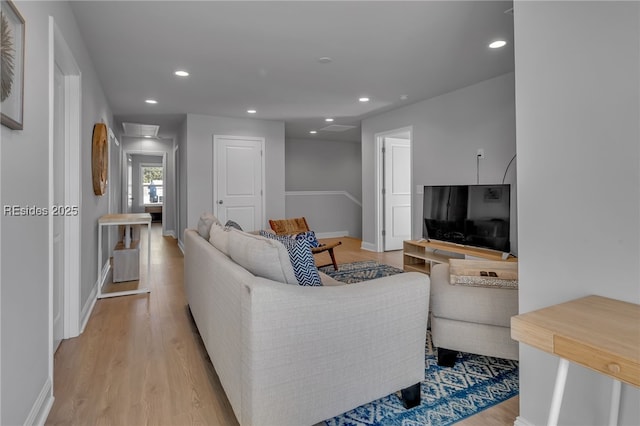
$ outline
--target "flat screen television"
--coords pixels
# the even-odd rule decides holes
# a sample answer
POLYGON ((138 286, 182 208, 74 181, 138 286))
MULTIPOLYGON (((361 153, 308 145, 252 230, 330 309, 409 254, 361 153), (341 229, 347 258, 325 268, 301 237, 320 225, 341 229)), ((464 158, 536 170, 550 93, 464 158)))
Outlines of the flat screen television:
POLYGON ((427 240, 445 241, 457 244, 486 248, 508 253, 510 249, 510 184, 498 184, 496 185, 458 185, 424 186, 423 207, 423 238, 427 240))

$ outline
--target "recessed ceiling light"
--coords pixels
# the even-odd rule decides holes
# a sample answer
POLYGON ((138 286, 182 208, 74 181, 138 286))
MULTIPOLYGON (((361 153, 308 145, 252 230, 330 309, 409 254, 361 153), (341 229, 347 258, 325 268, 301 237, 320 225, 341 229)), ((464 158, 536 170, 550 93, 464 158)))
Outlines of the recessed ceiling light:
POLYGON ((249 109, 248 108, 247 113, 252 114, 258 113, 257 112, 257 110, 253 109, 249 109))
POLYGON ((151 138, 151 136, 149 135, 144 135, 144 138, 151 138))
POLYGON ((408 99, 408 95, 401 95, 400 98, 402 100, 406 100, 408 99))
POLYGON ((319 59, 318 57, 318 62, 325 64, 328 63, 332 62, 332 58, 328 57, 320 57, 319 59))
POLYGON ((498 40, 493 42, 489 45, 489 47, 494 49, 503 47, 504 46, 507 44, 506 41, 502 40, 498 40))
POLYGON ((157 101, 153 99, 146 99, 145 102, 149 104, 157 104, 157 101))
POLYGON ((317 134, 317 131, 313 130, 312 130, 308 133, 313 134, 317 134))
POLYGON ((325 118, 325 121, 328 122, 332 122, 335 120, 332 118, 325 118))
POLYGON ((360 97, 359 100, 359 102, 369 102, 370 100, 370 98, 366 97, 360 97))
POLYGON ((186 77, 190 75, 189 72, 183 70, 179 70, 175 72, 175 75, 178 76, 182 77, 186 77))

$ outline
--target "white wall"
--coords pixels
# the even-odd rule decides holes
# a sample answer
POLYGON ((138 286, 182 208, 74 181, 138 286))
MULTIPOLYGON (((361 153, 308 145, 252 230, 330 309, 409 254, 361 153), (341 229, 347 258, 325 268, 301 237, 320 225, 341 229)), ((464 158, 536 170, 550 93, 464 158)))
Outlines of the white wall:
MULTIPOLYGON (((514 73, 504 75, 430 99, 368 118, 362 121, 362 158, 363 244, 377 246, 380 236, 375 233, 375 134, 406 127, 413 126, 412 141, 412 159, 413 195, 412 204, 413 238, 421 238, 422 195, 416 193, 416 187, 425 185, 476 184, 476 155, 478 147, 484 149, 486 158, 480 162, 480 183, 501 183, 508 164, 515 153, 515 110, 514 73)), ((512 185, 512 206, 511 245, 513 253, 517 253, 515 169, 513 164, 507 174, 505 182, 512 185)))
MULTIPOLYGON (((595 294, 636 303, 640 303, 640 158, 640 2, 515 2, 515 34, 518 177, 520 311, 525 312, 588 295, 595 294)), ((611 385, 611 379, 571 364, 559 423, 565 425, 601 425, 607 423, 611 385)), ((548 413, 558 359, 522 344, 520 350, 520 416, 531 424, 545 424, 548 413)), ((640 425, 639 390, 624 384, 619 425, 640 425)))
POLYGON ((361 206, 362 180, 361 147, 360 142, 345 142, 321 140, 287 139, 285 145, 286 217, 294 217, 305 216, 310 225, 317 233, 346 234, 360 238, 362 227, 362 210, 361 206))
MULTIPOLYGON (((96 197, 93 193, 91 174, 91 137, 94 123, 102 121, 111 126, 112 116, 104 94, 75 22, 75 18, 66 2, 45 2, 15 1, 16 6, 26 21, 25 77, 24 94, 24 130, 18 132, 1 127, 0 160, 1 204, 48 208, 48 122, 49 116, 48 97, 49 15, 54 17, 82 72, 81 162, 82 182, 80 213, 81 217, 81 307, 90 302, 89 297, 95 288, 97 264, 97 219, 108 211, 108 196, 96 197)), ((1 337, 0 375, 1 379, 0 404, 2 408, 0 424, 22 424, 40 408, 36 403, 46 404, 51 393, 45 388, 51 384, 49 374, 49 328, 48 217, 15 217, 3 216, 1 224, 2 263, 0 269, 2 291, 0 315, 1 337), (45 400, 38 400, 39 395, 44 396, 45 400)))
POLYGON ((285 145, 285 161, 286 191, 317 191, 338 190, 347 191, 357 199, 361 199, 362 183, 361 146, 359 142, 348 142, 321 140, 287 139, 285 145))
MULTIPOLYGON (((226 135, 260 137, 265 138, 265 146, 266 180, 265 185, 266 219, 284 217, 285 211, 285 197, 284 122, 252 119, 238 119, 192 114, 188 114, 186 122, 186 139, 181 146, 186 146, 186 163, 185 167, 187 175, 187 210, 186 214, 188 227, 195 227, 201 214, 213 211, 213 135, 226 135)), ((268 227, 266 220, 262 227, 268 227)), ((185 230, 181 229, 180 234, 185 230)))

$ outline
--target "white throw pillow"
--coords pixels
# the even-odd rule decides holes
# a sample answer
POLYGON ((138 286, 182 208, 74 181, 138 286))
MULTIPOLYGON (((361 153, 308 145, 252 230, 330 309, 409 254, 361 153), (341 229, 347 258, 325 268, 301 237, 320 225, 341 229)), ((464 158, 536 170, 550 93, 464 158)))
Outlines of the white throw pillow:
POLYGON ((246 269, 254 275, 284 283, 297 285, 298 283, 291 264, 288 252, 282 243, 257 235, 250 234, 234 229, 228 231, 229 237, 228 248, 231 259, 246 269))
POLYGON ((221 225, 218 219, 211 213, 205 212, 200 216, 199 221, 197 227, 198 232, 201 237, 208 241, 210 237, 210 229, 213 223, 221 225))
POLYGON ((229 236, 230 232, 225 230, 223 226, 216 223, 212 223, 210 230, 210 235, 209 242, 217 249, 229 257, 229 236))

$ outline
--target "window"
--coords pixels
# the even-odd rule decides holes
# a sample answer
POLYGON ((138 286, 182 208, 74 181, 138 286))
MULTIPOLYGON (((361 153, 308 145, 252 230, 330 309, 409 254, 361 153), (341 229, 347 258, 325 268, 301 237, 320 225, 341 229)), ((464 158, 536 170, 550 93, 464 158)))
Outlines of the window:
POLYGON ((141 186, 143 204, 146 205, 163 204, 163 166, 145 164, 141 164, 140 169, 140 173, 142 185, 141 186))

